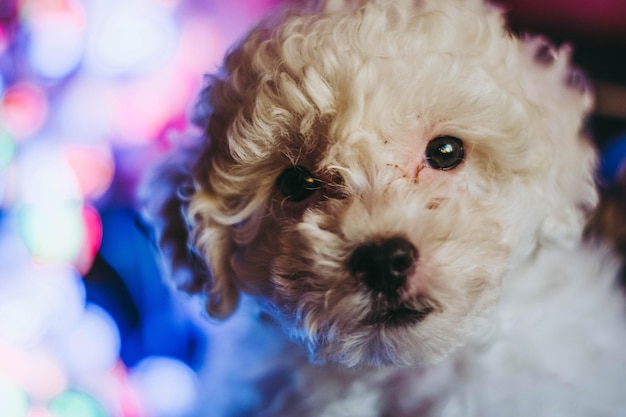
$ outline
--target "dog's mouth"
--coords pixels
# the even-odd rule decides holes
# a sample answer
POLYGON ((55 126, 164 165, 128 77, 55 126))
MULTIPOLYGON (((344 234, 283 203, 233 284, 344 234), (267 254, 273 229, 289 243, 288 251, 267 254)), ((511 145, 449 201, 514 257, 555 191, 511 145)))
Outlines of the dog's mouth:
POLYGON ((370 294, 371 310, 361 322, 361 325, 383 327, 401 327, 414 325, 423 321, 427 316, 436 311, 442 311, 442 306, 436 300, 425 295, 421 295, 408 300, 402 301, 396 298, 388 298, 380 294, 370 294))
POLYGON ((372 326, 399 327, 414 325, 422 321, 431 313, 435 310, 434 307, 423 307, 419 309, 415 309, 405 306, 401 306, 382 310, 376 310, 369 313, 362 322, 363 325, 372 326))

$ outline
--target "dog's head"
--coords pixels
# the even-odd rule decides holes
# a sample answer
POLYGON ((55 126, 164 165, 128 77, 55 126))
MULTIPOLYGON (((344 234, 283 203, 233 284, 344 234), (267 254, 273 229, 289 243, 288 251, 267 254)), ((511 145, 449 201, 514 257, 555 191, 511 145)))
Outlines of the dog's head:
MULTIPOLYGON (((439 359, 463 342, 497 301, 501 280, 542 245, 562 245, 578 240, 586 213, 597 200, 591 175, 595 155, 580 131, 592 101, 583 77, 569 65, 569 47, 554 48, 541 38, 516 38, 506 31, 500 11, 477 0, 371 1, 338 0, 283 10, 254 28, 226 58, 222 71, 211 78, 201 97, 198 120, 204 126, 207 140, 192 151, 194 189, 182 197, 190 224, 190 242, 209 267, 206 275, 196 269, 187 288, 207 293, 209 313, 224 318, 235 309, 240 291, 257 296, 282 320, 293 337, 303 342, 317 360, 331 360, 347 366, 362 364, 410 364, 439 359)), ((184 224, 173 221, 162 239, 178 261, 187 259, 187 240, 174 230, 184 224)), ((173 196, 165 213, 171 221, 179 214, 173 196)))

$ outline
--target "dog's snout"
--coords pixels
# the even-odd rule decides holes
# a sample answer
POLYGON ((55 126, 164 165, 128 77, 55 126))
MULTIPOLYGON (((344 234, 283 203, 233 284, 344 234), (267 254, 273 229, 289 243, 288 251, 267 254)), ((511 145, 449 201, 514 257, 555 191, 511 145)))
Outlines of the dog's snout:
POLYGON ((388 296, 394 296, 406 281, 407 276, 413 268, 418 256, 417 248, 410 242, 402 237, 394 237, 379 243, 367 243, 360 246, 354 251, 350 259, 350 270, 353 275, 359 277, 368 288, 374 291, 382 293, 388 296))

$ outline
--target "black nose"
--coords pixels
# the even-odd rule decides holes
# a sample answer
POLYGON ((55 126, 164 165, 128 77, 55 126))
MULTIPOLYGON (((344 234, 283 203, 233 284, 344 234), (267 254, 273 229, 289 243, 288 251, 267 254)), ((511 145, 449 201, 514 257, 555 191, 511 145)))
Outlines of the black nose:
POLYGON ((407 275, 412 269, 418 256, 417 250, 412 243, 402 237, 394 237, 378 243, 367 243, 357 248, 350 257, 349 266, 352 274, 361 278, 364 284, 371 290, 390 296, 395 296, 406 281, 407 275))

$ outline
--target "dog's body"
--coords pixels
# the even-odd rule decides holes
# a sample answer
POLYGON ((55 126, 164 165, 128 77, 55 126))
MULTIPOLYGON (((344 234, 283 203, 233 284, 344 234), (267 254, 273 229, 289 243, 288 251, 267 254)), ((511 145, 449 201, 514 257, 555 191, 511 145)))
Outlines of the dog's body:
POLYGON ((519 280, 505 289, 496 323, 439 363, 411 367, 390 366, 349 369, 331 365, 311 364, 305 350, 291 341, 279 327, 264 315, 255 300, 247 299, 229 321, 211 326, 212 346, 203 378, 206 395, 201 402, 198 416, 286 416, 309 417, 451 416, 466 417, 534 416, 541 417, 572 416, 621 416, 625 406, 625 374, 623 294, 615 290, 614 281, 616 264, 607 251, 582 247, 568 251, 547 251, 517 276, 519 280), (552 271, 554 282, 542 279, 546 271, 552 271))
POLYGON ((516 39, 505 31, 500 11, 477 0, 411 1, 337 0, 287 9, 257 26, 226 59, 222 73, 212 78, 201 99, 198 121, 206 129, 207 139, 188 150, 186 159, 165 164, 159 179, 170 184, 160 210, 167 221, 161 239, 165 252, 183 272, 182 287, 207 294, 207 311, 218 318, 232 315, 242 292, 251 296, 233 317, 214 339, 228 347, 214 350, 208 366, 210 386, 232 386, 233 397, 210 400, 205 415, 310 416, 616 416, 626 409, 626 308, 614 281, 616 266, 608 251, 579 243, 583 226, 597 199, 593 181, 594 152, 584 135, 584 119, 591 106, 591 94, 580 72, 570 67, 568 46, 556 50, 541 38, 516 39), (189 257, 188 242, 196 248, 189 257))

